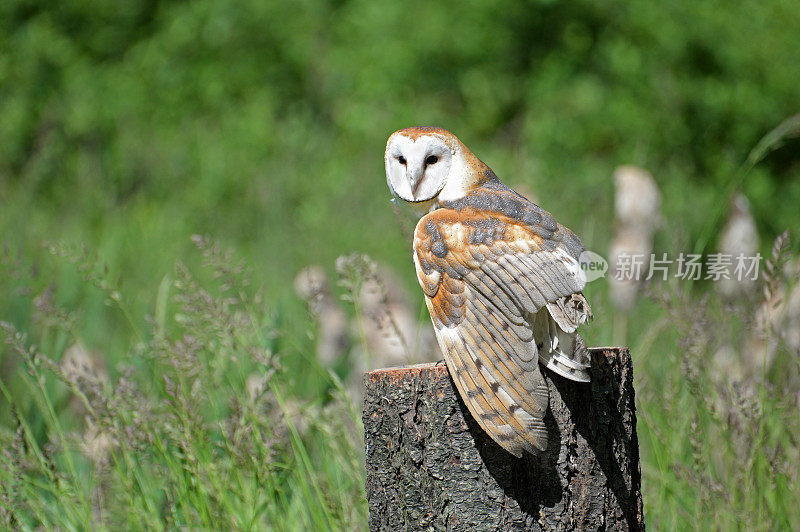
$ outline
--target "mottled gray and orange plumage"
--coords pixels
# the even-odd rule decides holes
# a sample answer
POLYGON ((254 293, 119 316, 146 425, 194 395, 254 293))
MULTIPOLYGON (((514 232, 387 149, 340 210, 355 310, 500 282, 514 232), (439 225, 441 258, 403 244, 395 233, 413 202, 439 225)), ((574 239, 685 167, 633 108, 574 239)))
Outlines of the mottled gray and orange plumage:
POLYGON ((590 307, 581 293, 586 281, 578 260, 585 247, 570 230, 557 223, 552 215, 502 184, 490 168, 477 158, 452 134, 440 128, 408 128, 394 133, 387 144, 386 159, 387 180, 392 191, 402 199, 427 211, 416 226, 413 243, 415 268, 445 361, 461 396, 478 423, 501 446, 516 456, 545 450, 548 441, 544 419, 549 400, 548 388, 540 370, 539 363, 572 380, 588 381, 586 348, 575 329, 591 317, 590 307))

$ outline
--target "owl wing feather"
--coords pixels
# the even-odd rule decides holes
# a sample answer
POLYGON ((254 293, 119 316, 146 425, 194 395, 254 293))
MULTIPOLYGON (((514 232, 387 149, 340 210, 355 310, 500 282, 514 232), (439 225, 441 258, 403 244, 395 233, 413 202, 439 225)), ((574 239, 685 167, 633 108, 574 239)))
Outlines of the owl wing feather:
POLYGON ((577 326, 591 316, 588 304, 580 293, 586 283, 574 251, 564 237, 577 238, 560 225, 541 227, 501 213, 467 207, 437 209, 423 217, 416 227, 414 242, 415 267, 445 360, 463 400, 481 427, 503 447, 517 457, 524 450, 533 453, 546 449, 547 435, 543 419, 549 400, 548 388, 539 367, 540 354, 571 341, 577 326))

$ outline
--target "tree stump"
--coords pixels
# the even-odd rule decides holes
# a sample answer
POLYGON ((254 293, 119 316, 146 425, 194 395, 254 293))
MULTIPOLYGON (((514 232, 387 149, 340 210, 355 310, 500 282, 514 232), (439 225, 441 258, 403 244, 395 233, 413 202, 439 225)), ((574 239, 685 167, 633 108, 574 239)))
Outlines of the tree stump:
POLYGON ((545 421, 551 435, 547 451, 537 456, 524 455, 519 460, 501 448, 480 428, 462 402, 443 362, 372 371, 365 374, 364 420, 366 449, 366 488, 370 514, 370 530, 627 530, 644 530, 644 524, 631 357, 628 348, 592 348, 591 383, 575 383, 543 369, 550 391, 550 407, 545 421))

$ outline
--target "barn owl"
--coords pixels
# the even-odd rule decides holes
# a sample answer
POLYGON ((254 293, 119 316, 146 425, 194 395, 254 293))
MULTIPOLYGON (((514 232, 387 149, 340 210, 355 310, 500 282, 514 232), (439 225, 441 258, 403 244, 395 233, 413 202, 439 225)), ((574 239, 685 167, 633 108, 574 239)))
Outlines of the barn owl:
POLYGON ((548 438, 544 420, 549 401, 548 387, 538 364, 579 383, 589 381, 589 362, 585 344, 575 329, 591 318, 591 309, 581 292, 587 281, 578 259, 585 249, 580 239, 550 214, 504 185, 491 170, 451 133, 441 128, 413 127, 394 132, 388 140, 385 153, 386 178, 392 193, 422 215, 414 230, 413 257, 415 268, 444 358, 461 397, 478 424, 502 447, 519 458, 523 451, 534 454, 546 449, 548 438))

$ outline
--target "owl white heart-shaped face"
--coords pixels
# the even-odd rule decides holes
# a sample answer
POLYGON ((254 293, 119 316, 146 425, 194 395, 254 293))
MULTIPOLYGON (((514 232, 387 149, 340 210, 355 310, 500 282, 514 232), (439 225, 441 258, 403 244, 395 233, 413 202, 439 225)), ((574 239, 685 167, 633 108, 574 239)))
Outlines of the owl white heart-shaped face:
POLYGON ((399 132, 392 135, 388 141, 385 156, 385 167, 388 185, 395 195, 408 202, 416 203, 434 199, 446 185, 452 164, 454 152, 443 139, 434 134, 423 134, 413 138, 399 132))

